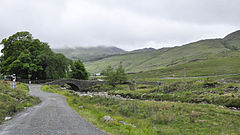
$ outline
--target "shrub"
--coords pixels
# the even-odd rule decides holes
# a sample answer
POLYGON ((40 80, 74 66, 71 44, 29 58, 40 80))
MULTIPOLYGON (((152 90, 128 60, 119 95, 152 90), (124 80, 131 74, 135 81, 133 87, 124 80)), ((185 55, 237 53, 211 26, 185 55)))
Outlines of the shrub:
POLYGON ((127 77, 124 69, 122 66, 123 65, 119 65, 116 70, 111 66, 108 66, 106 70, 105 69, 104 74, 106 77, 107 82, 108 80, 109 85, 113 86, 114 88, 116 85, 117 84, 122 84, 126 82, 127 81, 127 77))

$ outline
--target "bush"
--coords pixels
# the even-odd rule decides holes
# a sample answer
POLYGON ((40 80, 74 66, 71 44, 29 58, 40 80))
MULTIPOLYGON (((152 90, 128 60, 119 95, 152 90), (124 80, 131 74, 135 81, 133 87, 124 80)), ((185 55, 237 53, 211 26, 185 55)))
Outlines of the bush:
POLYGON ((105 69, 104 74, 106 77, 107 82, 108 80, 109 85, 113 86, 114 87, 118 84, 122 84, 126 82, 127 80, 127 76, 124 69, 122 65, 119 65, 116 70, 111 66, 108 66, 106 70, 105 69))

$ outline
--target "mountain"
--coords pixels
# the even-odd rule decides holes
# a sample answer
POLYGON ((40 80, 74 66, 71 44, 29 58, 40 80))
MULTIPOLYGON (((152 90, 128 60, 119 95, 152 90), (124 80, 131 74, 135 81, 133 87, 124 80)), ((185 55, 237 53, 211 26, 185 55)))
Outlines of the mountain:
POLYGON ((67 57, 74 60, 79 59, 83 61, 89 61, 96 60, 106 57, 104 56, 119 54, 121 54, 127 52, 119 48, 115 47, 107 47, 99 46, 97 47, 81 47, 71 48, 57 49, 53 49, 53 51, 57 53, 61 53, 65 55, 67 57))
MULTIPOLYGON (((127 72, 140 72, 152 70, 165 69, 171 69, 172 67, 176 67, 182 65, 186 65, 186 64, 190 65, 194 63, 200 64, 201 63, 206 63, 206 67, 210 61, 218 61, 218 67, 220 72, 221 67, 226 68, 230 59, 234 61, 233 65, 228 65, 230 66, 238 67, 239 63, 234 60, 240 58, 240 31, 236 31, 228 35, 222 39, 212 39, 202 40, 177 47, 157 49, 142 49, 145 51, 139 50, 129 52, 119 55, 114 55, 94 61, 85 62, 85 66, 89 72, 94 73, 101 72, 109 65, 117 66, 121 62, 125 68, 127 72)), ((196 68, 201 66, 195 65, 196 68)), ((228 68, 231 69, 231 67, 228 68)), ((178 68, 173 68, 176 69, 178 68)))
POLYGON ((235 32, 234 32, 230 34, 225 37, 224 36, 223 43, 225 46, 227 48, 235 50, 239 50, 240 48, 240 30, 235 32))
POLYGON ((153 48, 142 48, 144 49, 140 49, 134 50, 128 53, 140 53, 149 52, 157 50, 153 48))

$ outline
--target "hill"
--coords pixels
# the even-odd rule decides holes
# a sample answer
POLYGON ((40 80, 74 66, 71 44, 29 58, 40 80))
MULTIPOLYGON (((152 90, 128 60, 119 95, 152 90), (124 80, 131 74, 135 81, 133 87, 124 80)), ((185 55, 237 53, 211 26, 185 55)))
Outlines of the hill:
MULTIPOLYGON (((89 72, 94 73, 100 72, 104 70, 107 65, 111 65, 116 66, 121 62, 125 68, 127 72, 138 72, 168 68, 166 69, 175 68, 179 66, 190 65, 195 63, 198 68, 200 63, 206 63, 206 65, 212 61, 218 61, 219 65, 216 69, 219 68, 218 72, 219 72, 228 68, 239 65, 238 60, 240 57, 240 31, 236 31, 228 35, 222 39, 212 39, 202 40, 177 47, 168 48, 164 48, 156 50, 154 49, 150 49, 143 51, 134 51, 119 55, 115 55, 98 60, 95 61, 85 62, 86 67, 89 72), (235 61, 235 58, 237 62, 230 64, 226 64, 230 61, 235 61)), ((235 73, 235 70, 230 71, 235 73)))
POLYGON ((81 59, 83 61, 88 61, 97 60, 105 57, 105 56, 117 54, 121 54, 127 52, 119 48, 115 47, 107 47, 99 46, 97 47, 87 47, 89 48, 81 47, 74 48, 58 49, 53 49, 53 51, 57 53, 61 53, 65 55, 67 57, 74 60, 79 59, 81 59))

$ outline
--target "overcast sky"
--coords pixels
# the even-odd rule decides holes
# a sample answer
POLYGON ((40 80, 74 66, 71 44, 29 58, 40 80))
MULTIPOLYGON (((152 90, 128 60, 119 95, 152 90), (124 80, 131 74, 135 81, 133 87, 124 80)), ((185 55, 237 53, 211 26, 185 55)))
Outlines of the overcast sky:
POLYGON ((34 37, 39 39, 44 42, 48 42, 51 48, 71 47, 82 46, 96 46, 100 45, 111 46, 116 46, 128 50, 149 47, 159 48, 180 45, 206 38, 221 38, 232 32, 240 29, 240 0, 0 0, 0 40, 9 36, 19 31, 29 31, 34 37))

